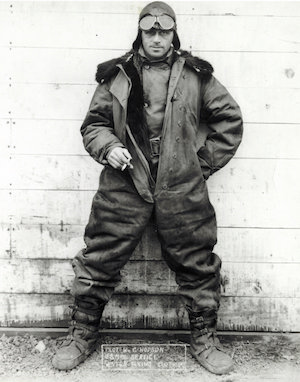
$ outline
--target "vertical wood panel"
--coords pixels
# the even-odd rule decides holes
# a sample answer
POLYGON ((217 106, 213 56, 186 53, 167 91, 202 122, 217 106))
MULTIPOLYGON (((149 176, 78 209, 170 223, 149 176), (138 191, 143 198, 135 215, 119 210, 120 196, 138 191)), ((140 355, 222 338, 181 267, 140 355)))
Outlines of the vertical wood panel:
MULTIPOLYGON (((1 47, 1 42, 0 44, 0 55, 2 62, 0 74, 0 83, 1 85, 9 83, 11 78, 12 72, 13 61, 12 52, 9 47, 1 47)), ((1 16, 0 18, 0 23, 1 21, 1 16)), ((0 13, 1 15, 1 10, 0 13)))
POLYGON ((8 224, 0 224, 0 258, 8 259, 11 255, 11 226, 8 224))
POLYGON ((11 140, 11 121, 3 119, 0 119, 0 152, 3 157, 7 158, 12 149, 11 140))
POLYGON ((17 200, 13 200, 12 192, 8 190, 1 190, 0 188, 0 202, 1 220, 1 224, 9 224, 13 222, 13 203, 17 200))
POLYGON ((12 108, 13 100, 12 93, 12 89, 9 85, 9 83, 5 83, 0 86, 0 100, 1 98, 0 107, 0 113, 1 119, 6 119, 11 118, 12 114, 12 108))
POLYGON ((0 2, 0 47, 4 47, 2 46, 8 47, 11 45, 12 41, 12 28, 13 30, 12 23, 12 18, 11 3, 9 2, 0 2))

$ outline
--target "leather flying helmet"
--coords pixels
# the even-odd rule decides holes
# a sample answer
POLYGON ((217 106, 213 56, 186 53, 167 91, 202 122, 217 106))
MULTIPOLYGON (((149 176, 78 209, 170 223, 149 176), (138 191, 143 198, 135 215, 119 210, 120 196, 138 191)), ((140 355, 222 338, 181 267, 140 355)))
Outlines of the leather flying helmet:
POLYGON ((139 16, 139 25, 138 34, 135 40, 132 45, 134 50, 138 50, 141 44, 141 30, 145 31, 149 30, 153 28, 165 30, 174 30, 174 37, 172 42, 175 50, 178 50, 180 47, 180 41, 176 29, 176 16, 174 10, 167 4, 161 1, 154 1, 145 6, 142 10, 139 16))

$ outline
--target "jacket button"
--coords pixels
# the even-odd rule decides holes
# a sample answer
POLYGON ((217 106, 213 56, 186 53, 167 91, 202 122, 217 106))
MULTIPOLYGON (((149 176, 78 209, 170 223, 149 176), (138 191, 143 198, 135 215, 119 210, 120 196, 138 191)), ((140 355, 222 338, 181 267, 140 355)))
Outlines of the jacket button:
POLYGON ((182 125, 181 121, 178 121, 178 126, 181 127, 182 125))
POLYGON ((176 142, 179 142, 180 141, 180 137, 176 137, 176 142))
POLYGON ((149 105, 146 101, 144 104, 145 109, 146 108, 150 107, 149 106, 149 105))
POLYGON ((146 64, 145 66, 144 64, 144 68, 147 70, 150 69, 150 65, 146 64))
POLYGON ((168 188, 166 184, 165 184, 161 187, 165 190, 168 188))

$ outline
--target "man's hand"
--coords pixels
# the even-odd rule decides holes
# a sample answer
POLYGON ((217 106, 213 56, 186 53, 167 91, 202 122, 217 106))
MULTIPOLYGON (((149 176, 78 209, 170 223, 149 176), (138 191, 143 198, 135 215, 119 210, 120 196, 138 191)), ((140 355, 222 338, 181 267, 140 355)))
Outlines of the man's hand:
POLYGON ((124 148, 120 147, 117 147, 113 149, 107 157, 107 160, 110 165, 114 168, 123 171, 125 170, 127 166, 132 169, 134 168, 130 162, 132 158, 128 150, 124 148))

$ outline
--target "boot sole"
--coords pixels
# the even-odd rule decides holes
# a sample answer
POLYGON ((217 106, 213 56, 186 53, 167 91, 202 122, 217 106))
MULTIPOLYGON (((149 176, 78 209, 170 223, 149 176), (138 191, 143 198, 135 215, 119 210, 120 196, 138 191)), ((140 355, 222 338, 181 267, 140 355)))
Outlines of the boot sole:
POLYGON ((192 356, 194 357, 201 366, 210 372, 214 374, 219 375, 227 374, 232 371, 233 371, 234 368, 234 364, 233 363, 229 366, 221 368, 217 368, 214 366, 213 366, 204 360, 199 358, 191 351, 192 356))
POLYGON ((83 362, 96 350, 96 345, 95 347, 87 352, 82 354, 78 357, 72 360, 66 361, 68 360, 60 360, 56 358, 56 356, 53 357, 52 362, 52 366, 57 369, 60 370, 70 370, 76 367, 83 362))

